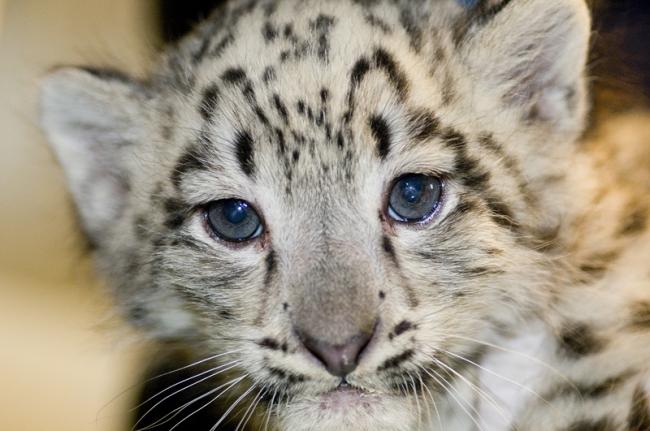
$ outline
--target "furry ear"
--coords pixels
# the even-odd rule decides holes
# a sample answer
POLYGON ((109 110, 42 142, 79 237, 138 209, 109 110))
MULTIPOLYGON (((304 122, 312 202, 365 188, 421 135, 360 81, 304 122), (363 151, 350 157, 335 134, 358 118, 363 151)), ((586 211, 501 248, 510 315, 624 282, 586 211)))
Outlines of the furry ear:
POLYGON ((122 213, 129 194, 129 170, 124 156, 130 152, 130 147, 143 136, 143 120, 145 92, 140 84, 117 72, 95 69, 61 68, 46 76, 41 85, 41 118, 42 126, 64 170, 84 228, 91 242, 96 244, 122 213))
POLYGON ((457 28, 455 37, 461 51, 464 62, 469 66, 471 79, 479 81, 484 87, 497 92, 497 96, 506 103, 525 110, 527 121, 549 121, 561 129, 580 127, 586 109, 584 75, 589 42, 590 26, 590 17, 584 0, 484 0, 468 12, 457 28))

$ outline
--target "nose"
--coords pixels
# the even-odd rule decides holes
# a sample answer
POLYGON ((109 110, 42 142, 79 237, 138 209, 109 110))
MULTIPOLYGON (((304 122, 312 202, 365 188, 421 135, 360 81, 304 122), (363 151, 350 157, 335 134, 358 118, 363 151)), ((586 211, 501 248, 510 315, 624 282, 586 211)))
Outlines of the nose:
POLYGON ((372 338, 376 328, 374 324, 372 332, 362 332, 349 338, 344 344, 333 344, 302 334, 300 337, 305 347, 317 358, 321 361, 329 373, 338 377, 344 377, 350 373, 357 367, 360 357, 372 338))

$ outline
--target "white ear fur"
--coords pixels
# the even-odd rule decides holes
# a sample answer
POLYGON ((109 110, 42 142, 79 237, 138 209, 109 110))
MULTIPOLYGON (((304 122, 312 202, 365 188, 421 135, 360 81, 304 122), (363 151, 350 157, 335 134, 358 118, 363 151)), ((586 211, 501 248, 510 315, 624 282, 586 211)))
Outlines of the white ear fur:
POLYGON ((139 139, 141 131, 138 121, 143 114, 138 85, 122 75, 112 72, 88 69, 62 68, 46 76, 41 85, 41 118, 42 126, 64 170, 83 225, 91 240, 97 239, 121 214, 129 192, 128 173, 123 159, 126 149, 139 139))
POLYGON ((479 80, 487 89, 496 90, 505 103, 516 104, 526 109, 531 120, 551 121, 560 127, 571 127, 576 120, 581 120, 585 112, 584 77, 590 35, 590 16, 584 0, 503 0, 494 16, 469 22, 461 47, 464 60, 469 67, 472 79, 479 80))

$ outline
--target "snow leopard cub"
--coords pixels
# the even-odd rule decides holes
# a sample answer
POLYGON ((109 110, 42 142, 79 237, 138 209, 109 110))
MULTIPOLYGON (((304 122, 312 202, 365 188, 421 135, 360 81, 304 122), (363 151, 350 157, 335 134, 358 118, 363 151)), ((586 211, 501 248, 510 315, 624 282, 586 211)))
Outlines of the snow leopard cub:
POLYGON ((99 269, 109 279, 118 303, 133 324, 159 340, 181 343, 192 352, 196 375, 172 388, 180 392, 201 388, 187 403, 173 407, 155 429, 178 429, 200 415, 207 429, 458 431, 650 431, 650 293, 648 211, 650 184, 649 152, 641 145, 614 146, 606 136, 582 137, 588 111, 585 70, 590 28, 588 11, 582 0, 413 0, 233 1, 166 53, 147 79, 134 79, 109 69, 61 68, 43 80, 42 124, 66 173, 85 233, 93 244, 99 269))

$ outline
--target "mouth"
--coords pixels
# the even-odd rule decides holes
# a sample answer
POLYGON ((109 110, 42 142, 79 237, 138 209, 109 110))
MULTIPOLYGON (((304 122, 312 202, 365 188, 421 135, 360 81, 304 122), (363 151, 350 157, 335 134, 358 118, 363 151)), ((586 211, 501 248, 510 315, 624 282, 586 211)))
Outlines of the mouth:
POLYGON ((320 410, 336 410, 340 411, 344 410, 362 408, 370 409, 382 401, 384 397, 380 393, 357 387, 343 381, 335 388, 327 392, 322 393, 317 399, 320 410))

